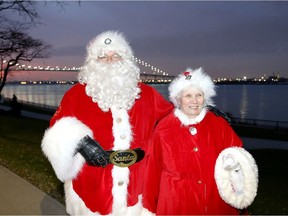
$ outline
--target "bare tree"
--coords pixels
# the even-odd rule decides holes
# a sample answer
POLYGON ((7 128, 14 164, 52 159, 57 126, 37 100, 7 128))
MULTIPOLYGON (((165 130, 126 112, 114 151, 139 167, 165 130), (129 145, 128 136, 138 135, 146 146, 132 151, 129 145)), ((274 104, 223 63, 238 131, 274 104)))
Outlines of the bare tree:
POLYGON ((25 32, 26 31, 33 26, 37 25, 40 18, 37 12, 37 1, 23 0, 0 0, 0 23, 1 21, 0 30, 0 58, 1 62, 0 67, 0 96, 4 86, 5 86, 8 74, 12 72, 16 65, 25 62, 29 62, 34 59, 41 58, 45 58, 49 56, 48 51, 51 46, 38 39, 34 39, 25 32), (20 16, 21 20, 17 20, 20 16))
MULTIPOLYGON (((50 55, 48 52, 51 46, 38 39, 34 39, 27 34, 26 31, 33 26, 39 24, 40 17, 37 11, 37 6, 38 2, 34 0, 0 0, 0 61, 1 59, 0 68, 0 96, 7 79, 8 74, 14 69, 17 64, 21 64, 23 62, 29 62, 33 60, 33 59, 46 58, 50 55), (14 20, 17 16, 27 18, 29 19, 14 20), (13 15, 11 17, 11 11, 13 15)), ((57 0, 52 3, 56 3, 62 9, 65 3, 66 2, 57 0)), ((46 4, 50 1, 44 1, 42 3, 46 4)), ((81 1, 78 1, 79 6, 81 1)))
POLYGON ((40 19, 39 14, 38 14, 36 9, 37 3, 36 1, 24 0, 0 0, 0 20, 1 24, 0 28, 2 31, 6 29, 9 29, 10 26, 16 26, 17 24, 22 26, 25 25, 27 29, 28 28, 37 24, 40 19), (20 20, 18 19, 21 18, 20 20))
POLYGON ((5 85, 8 75, 16 65, 22 62, 30 62, 34 59, 41 58, 46 58, 49 56, 49 52, 48 52, 51 47, 50 45, 46 44, 42 41, 37 39, 34 39, 27 34, 23 32, 15 30, 10 29, 9 33, 6 30, 5 34, 2 34, 0 40, 0 54, 2 58, 5 57, 5 62, 2 61, 3 70, 3 74, 0 81, 0 95, 2 90, 5 85))

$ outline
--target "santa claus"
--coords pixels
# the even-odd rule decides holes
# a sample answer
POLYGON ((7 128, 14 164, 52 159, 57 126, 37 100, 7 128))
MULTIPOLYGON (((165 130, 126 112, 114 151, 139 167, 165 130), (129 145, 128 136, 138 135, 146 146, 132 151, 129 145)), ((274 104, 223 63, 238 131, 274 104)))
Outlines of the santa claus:
POLYGON ((173 109, 172 105, 163 98, 156 90, 149 86, 139 82, 140 71, 133 59, 133 53, 131 47, 122 34, 114 31, 109 31, 100 34, 87 45, 87 55, 85 63, 79 74, 79 83, 74 86, 65 94, 59 107, 50 122, 50 126, 45 132, 42 142, 42 150, 51 163, 58 178, 64 183, 67 213, 73 215, 139 215, 142 209, 141 198, 146 161, 145 152, 150 141, 154 127, 158 121, 173 109))

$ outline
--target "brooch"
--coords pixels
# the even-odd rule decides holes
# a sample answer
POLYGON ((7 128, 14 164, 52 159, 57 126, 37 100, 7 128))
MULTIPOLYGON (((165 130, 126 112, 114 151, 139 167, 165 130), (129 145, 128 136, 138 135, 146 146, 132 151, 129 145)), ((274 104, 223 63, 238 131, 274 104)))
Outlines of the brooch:
POLYGON ((104 42, 107 46, 109 44, 113 41, 109 38, 106 38, 104 42))
POLYGON ((197 133, 197 129, 194 127, 190 127, 189 130, 191 134, 192 135, 198 134, 197 133))

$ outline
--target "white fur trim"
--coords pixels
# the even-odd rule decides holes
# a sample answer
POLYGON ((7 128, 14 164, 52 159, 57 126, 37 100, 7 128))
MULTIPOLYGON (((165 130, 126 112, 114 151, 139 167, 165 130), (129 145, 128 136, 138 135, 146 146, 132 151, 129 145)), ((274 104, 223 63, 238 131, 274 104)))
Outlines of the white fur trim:
POLYGON ((64 117, 56 122, 52 127, 46 130, 41 144, 42 150, 52 165, 57 176, 63 183, 66 180, 75 178, 85 162, 85 159, 79 153, 75 155, 74 154, 80 139, 87 135, 93 138, 93 134, 90 128, 88 127, 80 121, 73 117, 64 117))
MULTIPOLYGON (((128 188, 129 180, 129 174, 130 172, 128 167, 120 167, 114 166, 112 170, 113 186, 112 191, 113 199, 112 214, 114 213, 120 215, 126 215, 128 210, 127 205, 128 188)), ((123 109, 119 109, 112 107, 111 109, 113 120, 113 127, 114 145, 113 150, 120 150, 129 149, 132 138, 131 125, 129 121, 129 116, 127 110, 123 109)))
POLYGON ((142 195, 139 195, 138 198, 138 203, 136 205, 129 207, 128 206, 127 214, 125 215, 130 216, 141 215, 141 214, 143 210, 142 199, 142 195))
POLYGON ((186 76, 182 73, 176 78, 173 80, 169 86, 169 96, 170 100, 177 108, 178 104, 177 99, 179 97, 181 92, 185 89, 190 86, 194 86, 199 87, 203 90, 204 93, 205 105, 214 105, 214 103, 212 99, 212 97, 216 95, 215 86, 213 80, 204 72, 202 68, 199 68, 194 70, 190 68, 187 68, 185 72, 189 72, 191 79, 186 79, 186 76))
MULTIPOLYGON (((70 215, 91 215, 95 216, 98 215, 102 215, 98 212, 93 212, 88 208, 87 208, 85 204, 82 200, 76 193, 73 189, 72 182, 68 181, 64 183, 66 207, 66 212, 70 215)), ((136 205, 126 208, 124 212, 116 211, 114 213, 110 213, 109 215, 114 216, 122 216, 120 215, 131 216, 142 215, 142 209, 143 211, 142 202, 142 197, 140 194, 138 203, 136 205)), ((149 216, 149 214, 145 214, 145 216, 149 216)))
POLYGON ((144 208, 143 209, 140 215, 141 216, 155 216, 156 214, 149 211, 148 209, 144 208))
POLYGON ((64 185, 65 195, 66 208, 66 212, 70 215, 100 215, 98 212, 94 213, 89 209, 87 208, 85 204, 82 200, 73 189, 73 186, 71 181, 66 181, 64 185))
POLYGON ((113 196, 113 200, 112 213, 116 213, 120 215, 125 215, 127 210, 127 197, 128 193, 127 190, 129 182, 129 168, 127 167, 120 167, 114 166, 112 170, 113 184, 112 192, 113 196))
POLYGON ((123 109, 118 109, 114 107, 111 108, 111 109, 113 120, 113 126, 112 130, 113 130, 114 141, 114 145, 113 150, 123 150, 128 149, 130 148, 130 144, 132 140, 132 136, 131 127, 129 120, 129 116, 127 110, 123 109))
POLYGON ((175 108, 174 113, 174 114, 180 121, 183 125, 188 126, 188 125, 200 123, 204 118, 207 112, 207 109, 205 108, 203 108, 199 114, 199 115, 192 119, 193 118, 190 118, 185 114, 178 108, 175 108))
POLYGON ((104 54, 109 51, 115 51, 124 58, 132 58, 133 54, 133 52, 129 44, 126 40, 125 37, 122 33, 115 31, 108 31, 102 33, 98 35, 93 39, 91 40, 87 46, 87 61, 91 60, 90 59, 94 60, 98 58, 99 56, 104 54), (105 43, 106 39, 110 40, 110 43, 105 43))
POLYGON ((249 206, 254 200, 257 194, 258 182, 258 168, 254 159, 250 153, 243 148, 237 147, 231 147, 223 150, 219 155, 216 161, 215 168, 215 178, 219 193, 222 199, 227 203, 234 207, 239 209, 243 209, 249 206))

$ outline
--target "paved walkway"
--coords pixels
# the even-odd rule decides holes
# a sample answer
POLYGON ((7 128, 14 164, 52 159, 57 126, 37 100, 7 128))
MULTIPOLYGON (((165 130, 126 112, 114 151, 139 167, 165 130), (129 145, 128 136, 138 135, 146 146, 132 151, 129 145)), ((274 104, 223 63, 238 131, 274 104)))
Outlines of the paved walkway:
POLYGON ((65 206, 22 178, 17 175, 6 168, 0 165, 0 183, 1 181, 0 190, 0 215, 66 215, 65 206))

